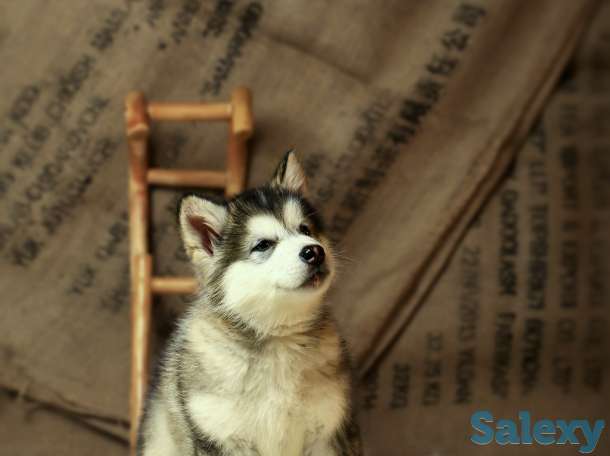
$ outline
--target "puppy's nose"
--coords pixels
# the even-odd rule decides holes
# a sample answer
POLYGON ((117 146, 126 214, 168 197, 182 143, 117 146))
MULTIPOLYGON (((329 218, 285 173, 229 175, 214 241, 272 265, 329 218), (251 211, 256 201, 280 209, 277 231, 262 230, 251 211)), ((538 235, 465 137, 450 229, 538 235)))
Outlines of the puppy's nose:
POLYGON ((317 266, 321 265, 324 261, 325 257, 325 253, 323 248, 319 245, 312 244, 304 247, 301 251, 299 255, 302 260, 308 264, 313 266, 317 266))

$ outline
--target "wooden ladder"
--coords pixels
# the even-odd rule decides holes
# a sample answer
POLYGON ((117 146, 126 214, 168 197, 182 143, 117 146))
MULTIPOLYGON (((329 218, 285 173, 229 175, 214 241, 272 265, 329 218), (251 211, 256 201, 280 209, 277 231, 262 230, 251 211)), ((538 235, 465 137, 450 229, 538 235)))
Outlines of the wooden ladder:
POLYGON ((131 455, 135 455, 138 425, 148 380, 151 319, 151 304, 153 294, 190 294, 196 291, 197 283, 193 277, 162 277, 153 275, 153 260, 148 246, 149 216, 149 186, 196 187, 225 190, 225 195, 229 197, 241 192, 245 187, 247 155, 246 142, 253 132, 252 104, 250 91, 244 87, 233 90, 230 103, 169 103, 147 102, 142 92, 131 92, 126 98, 126 130, 129 153, 129 206, 132 351, 131 355, 130 434, 131 455), (172 121, 229 121, 229 132, 226 171, 163 169, 148 167, 147 146, 151 120, 172 121))

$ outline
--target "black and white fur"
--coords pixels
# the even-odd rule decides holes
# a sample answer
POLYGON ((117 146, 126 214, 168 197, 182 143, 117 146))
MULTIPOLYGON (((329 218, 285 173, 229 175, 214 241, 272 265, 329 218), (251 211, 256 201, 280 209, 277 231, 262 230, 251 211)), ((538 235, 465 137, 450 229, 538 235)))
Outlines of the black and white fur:
POLYGON ((245 192, 228 201, 220 203, 193 195, 182 198, 179 210, 179 222, 185 249, 199 278, 202 290, 179 324, 162 361, 158 384, 150 393, 140 426, 138 456, 353 456, 362 454, 350 404, 350 375, 344 347, 323 300, 334 276, 335 260, 316 211, 305 198, 306 186, 304 173, 293 152, 289 152, 280 164, 271 182, 265 186, 245 192))

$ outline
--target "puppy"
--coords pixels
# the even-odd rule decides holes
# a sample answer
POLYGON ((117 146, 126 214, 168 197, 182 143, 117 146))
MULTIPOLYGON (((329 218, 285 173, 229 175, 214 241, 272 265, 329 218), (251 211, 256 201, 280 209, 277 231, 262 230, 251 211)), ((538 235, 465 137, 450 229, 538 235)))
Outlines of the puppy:
POLYGON ((335 274, 335 259, 317 212, 306 199, 305 175, 293 152, 289 152, 279 165, 271 181, 265 186, 243 192, 229 201, 219 203, 194 195, 185 196, 179 204, 179 224, 184 247, 199 279, 201 291, 180 322, 162 360, 157 386, 151 389, 139 430, 138 456, 353 456, 362 454, 350 404, 350 373, 344 346, 323 299, 335 274))

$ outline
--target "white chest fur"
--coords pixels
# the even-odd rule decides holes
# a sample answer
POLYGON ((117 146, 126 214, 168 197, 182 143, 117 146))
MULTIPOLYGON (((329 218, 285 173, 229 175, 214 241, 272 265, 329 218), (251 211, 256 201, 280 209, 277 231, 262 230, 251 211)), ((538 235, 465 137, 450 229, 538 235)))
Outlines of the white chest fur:
POLYGON ((237 449, 256 448, 261 456, 301 456, 309 448, 323 446, 325 441, 329 441, 343 420, 347 403, 345 380, 329 374, 338 363, 338 348, 334 341, 322 342, 315 348, 304 348, 298 339, 283 338, 267 344, 257 353, 237 352, 231 349, 207 346, 199 347, 208 371, 217 378, 219 386, 210 391, 194 392, 187 398, 187 405, 192 418, 201 429, 214 440, 228 442, 237 449))

